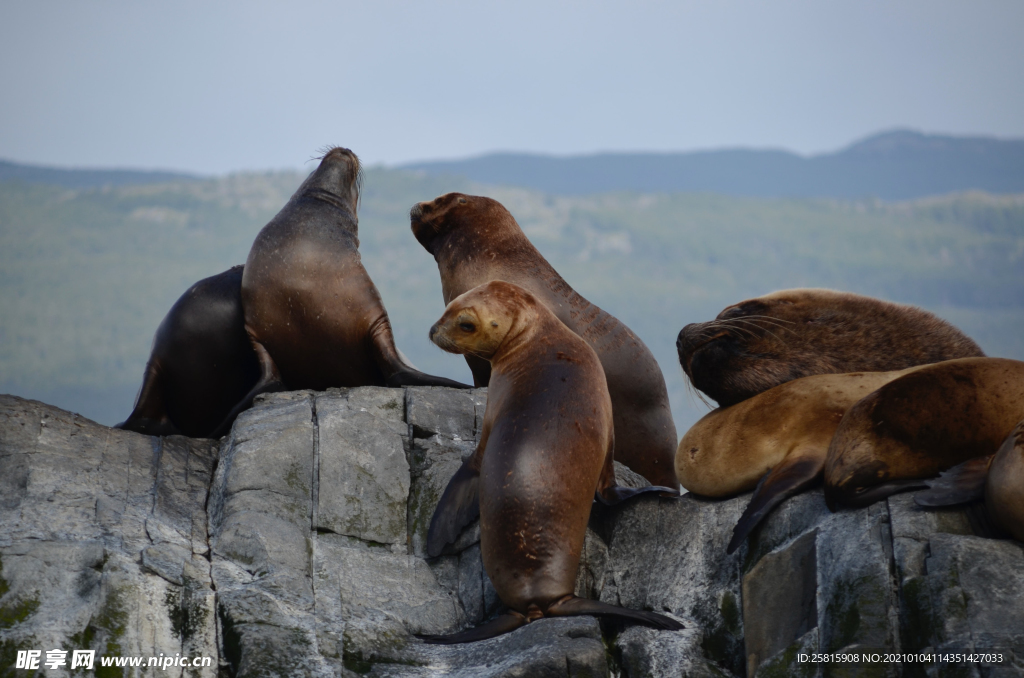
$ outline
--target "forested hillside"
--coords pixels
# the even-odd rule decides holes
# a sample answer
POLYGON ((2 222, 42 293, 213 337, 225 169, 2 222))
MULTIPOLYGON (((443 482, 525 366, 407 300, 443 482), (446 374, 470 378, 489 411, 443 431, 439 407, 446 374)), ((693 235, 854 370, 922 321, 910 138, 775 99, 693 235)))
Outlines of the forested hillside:
MULTIPOLYGON (((462 358, 445 354, 428 342, 426 332, 443 309, 436 265, 409 232, 408 211, 413 203, 453 190, 492 195, 509 207, 535 244, 577 290, 630 325, 654 351, 666 373, 680 434, 704 409, 689 395, 675 357, 674 338, 683 324, 712 318, 723 306, 776 289, 799 286, 833 287, 925 306, 964 328, 991 354, 1024 359, 1024 196, 965 193, 907 202, 742 198, 710 194, 617 192, 585 196, 557 196, 527 189, 489 186, 417 172, 371 168, 366 171, 360 214, 361 254, 391 313, 400 347, 421 369, 469 381, 462 358)), ((156 327, 172 303, 192 282, 244 261, 255 234, 284 203, 302 178, 298 173, 270 173, 98 188, 70 188, 10 181, 0 184, 0 391, 35 397, 109 424, 124 418, 131 408, 156 327)))

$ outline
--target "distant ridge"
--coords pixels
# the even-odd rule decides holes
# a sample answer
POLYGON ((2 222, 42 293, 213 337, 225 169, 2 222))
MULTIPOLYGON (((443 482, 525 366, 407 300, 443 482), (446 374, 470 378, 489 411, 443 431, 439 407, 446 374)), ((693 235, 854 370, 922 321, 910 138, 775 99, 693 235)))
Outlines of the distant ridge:
POLYGON ((705 192, 754 197, 825 197, 848 198, 875 197, 888 200, 902 200, 969 190, 981 190, 993 193, 1024 193, 1024 140, 928 135, 906 129, 876 134, 834 153, 805 157, 787 151, 738 149, 672 153, 610 153, 565 157, 509 153, 498 153, 462 160, 413 163, 401 167, 430 174, 462 176, 481 183, 520 186, 557 194, 586 194, 620 190, 648 192, 705 192))
POLYGON ((182 181, 194 181, 202 178, 197 175, 165 171, 154 171, 119 169, 104 170, 98 169, 69 169, 20 164, 8 161, 0 160, 0 182, 19 181, 26 183, 53 185, 76 189, 110 186, 138 185, 182 181))

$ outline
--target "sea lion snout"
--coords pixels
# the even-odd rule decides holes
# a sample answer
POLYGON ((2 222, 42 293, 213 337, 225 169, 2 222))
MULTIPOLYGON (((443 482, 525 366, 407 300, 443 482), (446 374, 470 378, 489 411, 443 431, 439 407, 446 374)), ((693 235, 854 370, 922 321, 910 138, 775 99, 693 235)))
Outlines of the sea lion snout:
POLYGON ((342 207, 351 211, 354 220, 359 197, 361 181, 361 165, 356 155, 349 149, 342 147, 335 147, 328 150, 322 157, 319 166, 309 176, 296 193, 342 207))

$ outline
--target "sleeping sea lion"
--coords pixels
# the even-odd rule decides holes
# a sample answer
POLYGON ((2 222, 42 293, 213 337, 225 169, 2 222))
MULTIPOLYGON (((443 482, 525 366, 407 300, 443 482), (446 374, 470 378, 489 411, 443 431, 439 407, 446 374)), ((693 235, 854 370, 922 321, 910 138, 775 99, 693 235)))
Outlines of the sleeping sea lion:
MULTIPOLYGON (((519 285, 531 293, 597 352, 603 367, 612 401, 615 431, 615 458, 655 485, 677 487, 673 462, 677 440, 664 378, 651 352, 628 327, 575 292, 531 243, 510 213, 498 202, 490 198, 451 193, 414 206, 410 213, 412 231, 419 242, 434 256, 440 273, 445 304, 472 288, 492 280, 502 280, 519 285)), ((466 358, 477 386, 487 386, 491 372, 487 361, 467 354, 466 358)))
POLYGON ((818 374, 894 371, 950 359, 985 356, 976 343, 947 322, 922 309, 854 294, 821 289, 797 289, 780 291, 727 307, 713 321, 686 325, 677 336, 677 347, 681 365, 693 385, 723 406, 731 405, 788 381, 818 374))
POLYGON ((1024 421, 1020 421, 995 454, 969 460, 941 474, 938 479, 926 481, 929 490, 915 494, 915 503, 926 507, 941 507, 967 503, 983 499, 987 517, 994 525, 1019 541, 1024 542, 1024 421))
POLYGON ((256 383, 260 374, 258 361, 245 331, 241 297, 242 266, 236 266, 226 271, 195 283, 176 301, 157 329, 135 408, 127 419, 116 427, 149 435, 184 435, 192 437, 210 437, 232 409, 256 383))
POLYGON ((1024 362, 997 358, 967 358, 929 365, 886 384, 857 403, 844 416, 830 445, 824 470, 826 503, 834 511, 839 505, 865 506, 900 491, 924 487, 924 480, 967 460, 992 454, 1024 416, 1024 362))
POLYGON ((676 471, 683 487, 696 494, 711 497, 727 497, 756 488, 747 508, 737 524, 727 551, 732 553, 769 512, 784 500, 820 481, 829 445, 844 413, 858 401, 887 383, 920 367, 901 371, 887 372, 817 375, 788 382, 732 406, 717 409, 704 416, 681 438, 676 457, 676 471))
POLYGON ((430 331, 430 339, 445 351, 474 355, 492 365, 487 402, 478 449, 452 478, 436 510, 428 533, 427 554, 437 555, 444 543, 453 539, 451 516, 459 515, 463 524, 479 512, 481 553, 485 568, 501 600, 512 610, 488 623, 454 635, 425 637, 429 643, 461 643, 497 636, 543 616, 612 615, 664 629, 683 628, 677 621, 653 612, 636 611, 574 596, 573 591, 594 495, 613 502, 640 491, 614 485, 612 405, 599 359, 593 349, 566 326, 538 299, 517 285, 494 280, 454 299, 430 331))
MULTIPOLYGON (((396 348, 389 318, 378 291, 361 262, 359 251, 357 208, 360 184, 360 166, 356 155, 346 148, 334 148, 324 155, 318 168, 305 180, 286 205, 257 235, 244 269, 241 290, 246 329, 260 362, 261 378, 232 414, 249 407, 255 394, 287 388, 323 390, 330 387, 427 385, 470 388, 459 382, 418 372, 402 360, 396 348)), ((217 429, 220 434, 227 432, 227 422, 217 429)))

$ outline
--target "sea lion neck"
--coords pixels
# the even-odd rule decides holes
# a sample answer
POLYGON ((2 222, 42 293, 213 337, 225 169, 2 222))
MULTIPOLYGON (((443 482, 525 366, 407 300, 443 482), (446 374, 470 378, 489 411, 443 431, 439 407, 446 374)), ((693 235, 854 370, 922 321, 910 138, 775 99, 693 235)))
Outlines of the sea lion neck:
POLYGON ((544 327, 548 319, 545 314, 539 313, 529 305, 525 304, 517 309, 512 319, 510 328, 489 359, 492 365, 507 361, 533 340, 539 331, 543 335, 545 331, 544 327))
POLYGON ((539 254, 513 219, 511 224, 504 223, 495 225, 489 223, 473 224, 458 228, 449 229, 437 235, 433 243, 433 254, 438 265, 442 270, 470 264, 475 260, 481 264, 490 265, 512 257, 520 257, 528 252, 539 258, 539 254))

